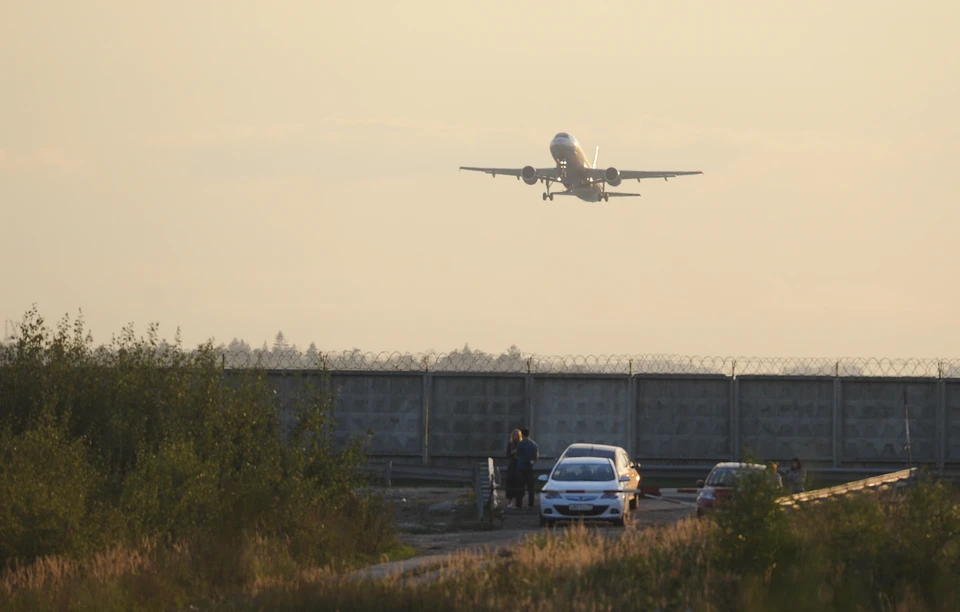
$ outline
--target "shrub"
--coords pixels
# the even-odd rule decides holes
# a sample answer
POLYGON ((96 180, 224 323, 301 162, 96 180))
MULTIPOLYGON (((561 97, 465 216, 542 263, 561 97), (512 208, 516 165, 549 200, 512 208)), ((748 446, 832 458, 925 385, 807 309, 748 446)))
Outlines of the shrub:
POLYGON ((795 547, 786 511, 776 500, 784 494, 767 471, 745 472, 738 480, 735 492, 732 498, 719 505, 714 519, 718 527, 713 559, 716 565, 736 574, 755 574, 769 577, 778 570, 778 562, 782 570, 782 560, 793 552, 795 547))
POLYGON ((0 564, 26 562, 51 553, 75 559, 114 545, 136 546, 146 537, 193 545, 195 558, 229 581, 231 573, 217 558, 232 559, 252 538, 269 537, 285 543, 288 552, 318 563, 347 562, 378 554, 394 545, 392 526, 380 502, 356 496, 358 464, 364 459, 359 441, 342 447, 334 444, 333 398, 322 375, 314 385, 300 384, 296 393, 259 370, 227 373, 210 342, 190 351, 160 339, 156 324, 149 327, 146 338, 138 338, 130 326, 107 346, 94 349, 79 317, 73 324, 66 318, 52 331, 34 309, 25 315, 16 345, 0 352, 0 564))
POLYGON ((81 553, 88 549, 90 536, 95 535, 96 527, 91 517, 101 479, 87 459, 87 451, 82 440, 69 440, 55 425, 45 424, 16 435, 6 431, 0 440, 0 561, 17 557, 29 559, 60 552, 81 553))

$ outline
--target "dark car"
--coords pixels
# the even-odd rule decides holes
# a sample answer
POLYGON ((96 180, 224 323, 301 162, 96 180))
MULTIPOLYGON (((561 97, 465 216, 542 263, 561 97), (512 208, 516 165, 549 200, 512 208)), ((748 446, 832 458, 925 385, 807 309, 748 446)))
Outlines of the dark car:
POLYGON ((698 518, 713 508, 719 502, 729 499, 734 493, 738 480, 745 475, 761 473, 766 470, 765 465, 735 462, 724 462, 716 464, 706 478, 697 482, 699 490, 696 501, 697 513, 698 518))

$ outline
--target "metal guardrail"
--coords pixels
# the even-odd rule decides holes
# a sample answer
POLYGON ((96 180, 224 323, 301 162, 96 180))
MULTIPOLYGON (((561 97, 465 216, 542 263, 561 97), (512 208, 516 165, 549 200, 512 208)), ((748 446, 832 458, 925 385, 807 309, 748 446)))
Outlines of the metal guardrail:
POLYGON ((778 503, 784 506, 793 507, 806 503, 817 503, 830 498, 857 492, 887 490, 893 488, 901 488, 913 483, 916 477, 919 468, 908 469, 869 478, 831 487, 795 494, 777 499, 778 503))
POLYGON ((383 474, 384 480, 388 485, 392 478, 418 480, 432 482, 452 482, 470 484, 474 479, 474 470, 470 469, 430 466, 389 462, 371 462, 361 465, 358 469, 368 474, 383 474))
MULTIPOLYGON (((472 485, 475 477, 476 458, 470 458, 469 463, 470 467, 441 467, 429 465, 393 462, 373 459, 360 467, 365 473, 383 473, 390 464, 392 477, 433 482, 454 482, 472 485)), ((693 465, 653 465, 644 462, 640 470, 641 474, 646 481, 660 478, 681 479, 691 478, 691 485, 698 478, 706 477, 715 464, 693 465)), ((816 475, 838 480, 848 480, 856 478, 858 482, 862 482, 865 476, 868 481, 876 477, 886 477, 890 475, 889 468, 807 468, 808 475, 816 475)), ((535 470, 536 474, 547 473, 552 467, 553 461, 543 459, 535 470)), ((960 480, 960 472, 944 472, 941 476, 946 480, 960 480)), ((494 459, 494 464, 502 470, 501 460, 494 459)))

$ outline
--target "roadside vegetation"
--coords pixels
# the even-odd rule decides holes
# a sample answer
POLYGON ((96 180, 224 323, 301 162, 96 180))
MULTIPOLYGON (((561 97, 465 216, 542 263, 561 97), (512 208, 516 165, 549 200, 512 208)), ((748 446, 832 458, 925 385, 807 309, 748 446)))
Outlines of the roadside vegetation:
POLYGON ((687 519, 669 526, 629 530, 620 538, 611 537, 613 530, 572 527, 531 536, 514 554, 504 557, 464 556, 453 560, 431 580, 390 580, 360 584, 343 578, 293 582, 266 588, 245 604, 245 609, 378 609, 679 610, 730 611, 860 610, 957 610, 960 606, 960 508, 956 494, 948 485, 925 480, 897 494, 851 496, 792 511, 779 506, 767 477, 748 481, 736 499, 709 519, 687 519))
POLYGON ((171 608, 195 601, 222 601, 256 585, 295 576, 302 571, 330 571, 408 553, 396 540, 390 515, 377 497, 357 495, 362 448, 359 441, 346 446, 334 445, 332 399, 325 384, 293 396, 276 379, 268 381, 262 371, 225 374, 220 357, 210 344, 189 351, 160 339, 155 325, 142 338, 129 327, 108 345, 95 349, 81 319, 63 320, 52 330, 34 309, 24 316, 17 344, 0 348, 0 599, 15 608, 171 608))
POLYGON ((842 498, 791 511, 781 506, 766 474, 744 480, 734 499, 705 520, 688 519, 665 527, 644 527, 642 510, 633 529, 621 530, 574 527, 538 531, 505 556, 459 555, 440 568, 424 568, 412 576, 373 581, 351 573, 358 566, 410 553, 396 542, 390 509, 374 496, 360 495, 361 444, 339 447, 333 443, 332 400, 323 385, 293 398, 283 384, 254 371, 226 376, 218 355, 209 345, 192 352, 159 340, 155 326, 141 339, 128 329, 104 349, 94 349, 79 320, 49 329, 35 311, 26 315, 18 344, 0 355, 0 606, 5 609, 173 610, 186 608, 360 610, 449 609, 786 611, 791 610, 960 610, 960 500, 951 486, 927 478, 902 491, 842 498))

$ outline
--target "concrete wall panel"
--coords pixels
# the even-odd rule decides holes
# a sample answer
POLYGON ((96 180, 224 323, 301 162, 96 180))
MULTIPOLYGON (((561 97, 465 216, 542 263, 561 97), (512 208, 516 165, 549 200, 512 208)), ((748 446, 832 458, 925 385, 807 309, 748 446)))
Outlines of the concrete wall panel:
POLYGON ((946 442, 946 448, 945 461, 949 463, 960 463, 960 381, 956 380, 951 380, 946 382, 945 400, 946 442))
POLYGON ((531 436, 538 444, 541 457, 546 459, 558 457, 569 444, 577 442, 593 442, 626 447, 628 438, 627 421, 628 378, 585 378, 534 378, 533 402, 534 423, 531 427, 531 436))
POLYGON ((430 429, 429 452, 431 457, 479 454, 485 456, 501 457, 504 453, 510 430, 527 425, 527 407, 525 397, 525 381, 523 377, 460 377, 445 375, 433 375, 432 380, 432 395, 429 412, 430 429))
POLYGON ((634 455, 639 458, 660 459, 696 459, 721 460, 729 457, 730 380, 721 378, 644 378, 638 378, 637 398, 636 445, 634 455))
POLYGON ((796 456, 804 460, 828 460, 832 459, 833 399, 834 384, 832 379, 793 379, 740 377, 739 382, 740 422, 740 445, 756 453, 765 460, 779 460, 784 461, 796 456))
POLYGON ((842 403, 842 461, 907 461, 906 433, 903 392, 907 389, 913 460, 923 462, 936 460, 936 414, 938 398, 938 388, 935 382, 885 380, 844 380, 841 387, 842 403))
POLYGON ((336 408, 335 412, 337 439, 341 442, 355 435, 364 436, 368 429, 373 431, 370 447, 371 455, 421 455, 423 426, 422 417, 422 375, 397 375, 387 374, 336 374, 332 376, 332 383, 336 396, 336 408))

